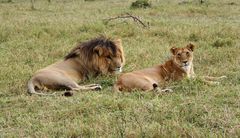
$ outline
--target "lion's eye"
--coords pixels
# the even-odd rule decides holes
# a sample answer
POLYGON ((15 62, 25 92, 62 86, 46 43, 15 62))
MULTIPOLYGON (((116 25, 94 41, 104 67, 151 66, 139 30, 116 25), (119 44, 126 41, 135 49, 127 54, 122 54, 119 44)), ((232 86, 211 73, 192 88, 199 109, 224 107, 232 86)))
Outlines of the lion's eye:
POLYGON ((189 52, 186 52, 186 55, 189 55, 189 52))
POLYGON ((110 60, 112 59, 111 56, 107 56, 106 58, 110 60))
POLYGON ((179 53, 176 55, 179 57, 182 55, 179 53))

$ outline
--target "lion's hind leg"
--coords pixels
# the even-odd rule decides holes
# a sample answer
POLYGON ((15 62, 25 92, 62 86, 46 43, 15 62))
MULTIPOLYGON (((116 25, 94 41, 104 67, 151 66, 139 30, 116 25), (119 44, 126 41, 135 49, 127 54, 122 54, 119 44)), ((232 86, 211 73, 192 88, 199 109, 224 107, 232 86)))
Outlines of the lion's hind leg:
POLYGON ((153 88, 153 91, 159 93, 160 91, 160 93, 164 92, 168 93, 166 92, 173 92, 173 90, 169 88, 167 88, 161 89, 155 82, 153 85, 154 90, 153 88))
POLYGON ((75 91, 84 90, 101 90, 102 89, 101 85, 97 84, 90 84, 88 85, 78 85, 75 87, 71 89, 75 91))
POLYGON ((102 88, 99 84, 95 84, 85 85, 81 85, 81 86, 74 82, 76 84, 72 87, 70 86, 69 88, 71 89, 69 91, 65 91, 63 95, 64 96, 68 97, 72 96, 74 91, 89 90, 101 90, 102 88))
POLYGON ((115 83, 113 87, 114 91, 118 92, 121 91, 127 91, 129 92, 134 90, 149 91, 153 90, 154 89, 153 85, 154 81, 150 78, 149 78, 146 76, 133 73, 128 73, 126 74, 125 74, 119 77, 118 81, 115 83))

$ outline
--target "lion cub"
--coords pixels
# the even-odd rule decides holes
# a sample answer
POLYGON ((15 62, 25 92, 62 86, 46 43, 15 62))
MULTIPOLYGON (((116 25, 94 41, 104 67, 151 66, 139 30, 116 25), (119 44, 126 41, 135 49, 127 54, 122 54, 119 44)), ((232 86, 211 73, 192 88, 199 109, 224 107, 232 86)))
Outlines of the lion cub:
POLYGON ((191 43, 186 46, 187 47, 180 48, 176 48, 174 47, 170 49, 172 55, 171 59, 167 61, 163 64, 141 70, 135 71, 128 73, 122 74, 118 79, 114 86, 114 89, 118 91, 130 91, 134 89, 136 89, 145 91, 149 91, 154 89, 158 86, 163 84, 169 81, 174 81, 184 79, 182 78, 187 77, 189 78, 194 77, 193 62, 192 64, 193 58, 193 53, 195 46, 191 43))

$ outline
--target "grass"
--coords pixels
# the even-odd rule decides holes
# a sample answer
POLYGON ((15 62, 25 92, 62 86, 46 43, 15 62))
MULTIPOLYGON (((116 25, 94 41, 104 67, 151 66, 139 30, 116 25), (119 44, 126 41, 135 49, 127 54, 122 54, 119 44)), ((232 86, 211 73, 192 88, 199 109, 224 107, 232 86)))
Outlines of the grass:
POLYGON ((177 0, 170 1, 156 0, 151 1, 152 7, 145 9, 131 9, 130 6, 133 1, 107 0, 82 1, 68 0, 52 0, 52 2, 36 0, 34 4, 35 10, 31 10, 31 2, 22 0, 9 2, 2 0, 0 4, 0 105, 0 137, 240 137, 240 128, 240 71, 240 49, 240 4, 238 0, 212 0, 200 5, 197 1, 179 5, 177 0), (77 42, 91 39, 99 34, 104 34, 108 36, 122 38, 127 61, 124 72, 140 69, 162 63, 170 56, 169 49, 173 46, 182 47, 191 41, 197 45, 194 62, 195 72, 199 75, 206 75, 219 76, 224 75, 228 77, 218 86, 208 86, 196 80, 192 81, 186 80, 169 85, 174 88, 174 93, 158 95, 151 93, 138 92, 128 93, 115 93, 111 91, 111 87, 117 77, 112 76, 101 76, 88 80, 83 84, 94 83, 102 84, 104 89, 100 92, 87 91, 77 93, 72 97, 55 96, 51 97, 29 96, 26 91, 26 83, 35 71, 63 58, 77 42), (139 16, 145 23, 149 21, 150 29, 145 29, 140 25, 130 20, 115 20, 105 25, 103 19, 116 16, 127 12, 139 16))

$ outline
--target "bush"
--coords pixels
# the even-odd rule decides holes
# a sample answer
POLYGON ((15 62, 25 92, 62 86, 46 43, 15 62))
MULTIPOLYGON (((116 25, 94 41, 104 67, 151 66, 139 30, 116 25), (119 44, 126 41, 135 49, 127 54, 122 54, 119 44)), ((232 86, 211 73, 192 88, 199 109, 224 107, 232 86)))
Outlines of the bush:
POLYGON ((217 48, 222 47, 232 46, 234 43, 232 39, 231 38, 221 39, 223 38, 219 38, 217 39, 213 42, 212 46, 217 48))
POLYGON ((150 0, 137 0, 131 4, 131 8, 146 8, 151 7, 151 5, 149 1, 150 0))
POLYGON ((195 42, 199 40, 199 37, 195 34, 193 33, 189 35, 188 40, 192 41, 196 41, 195 42))

